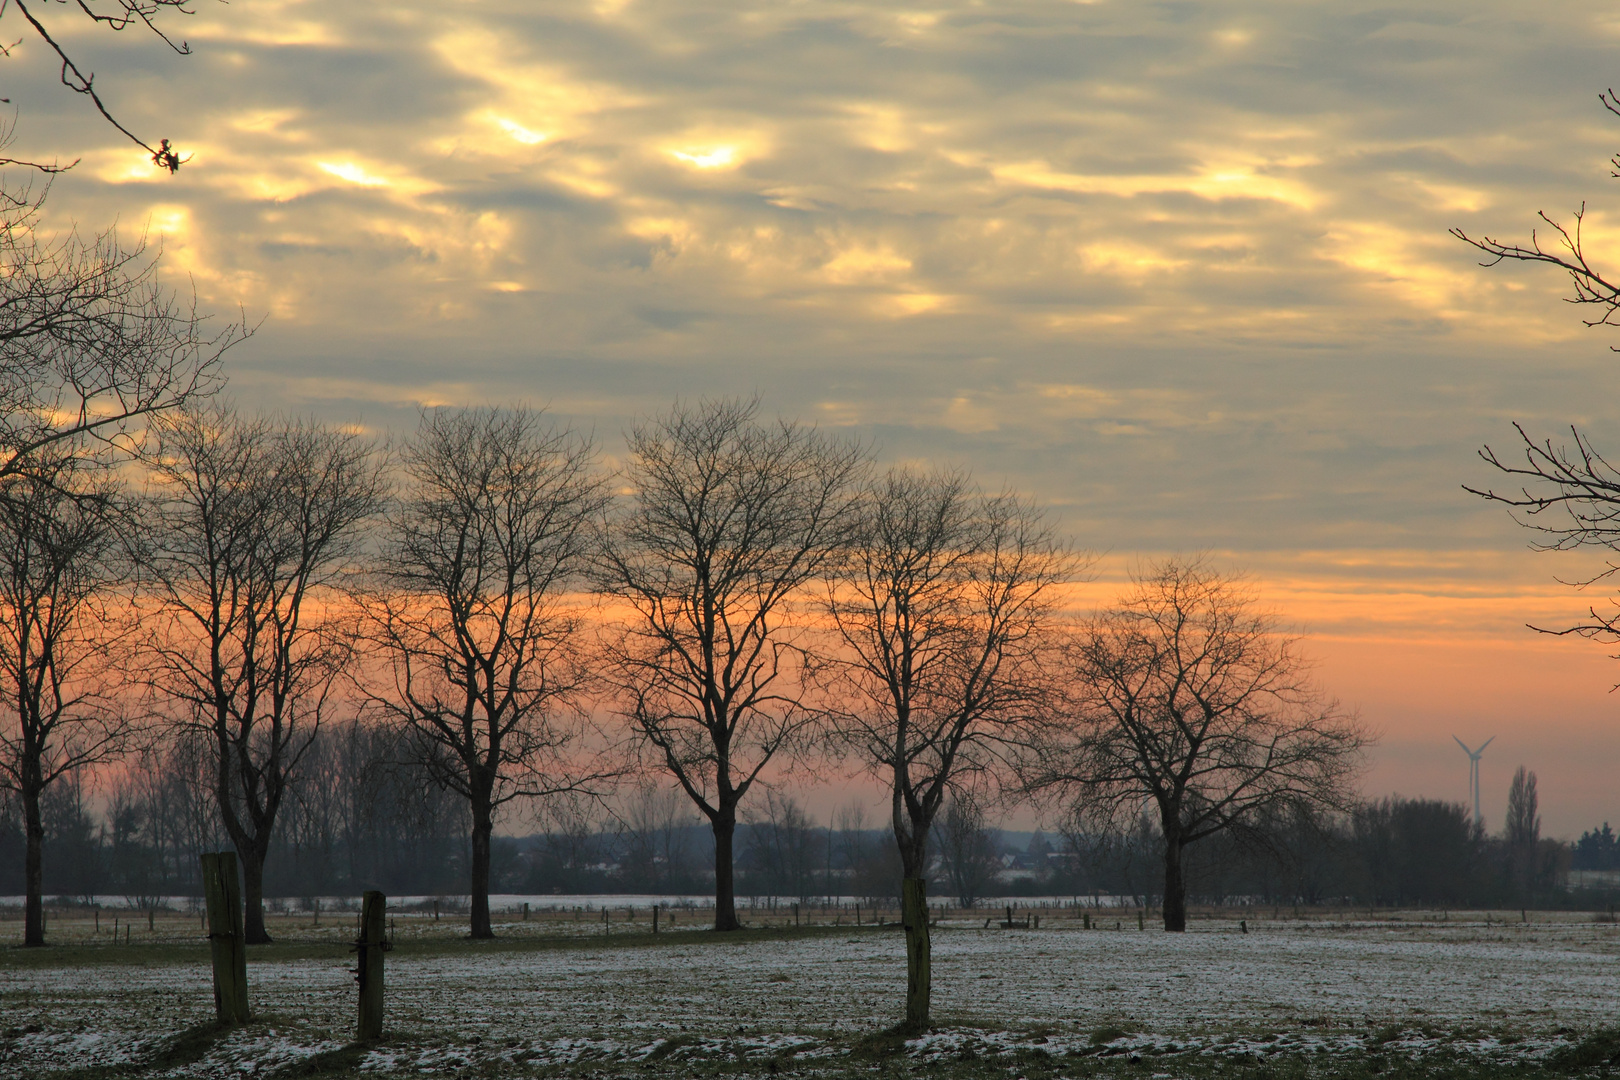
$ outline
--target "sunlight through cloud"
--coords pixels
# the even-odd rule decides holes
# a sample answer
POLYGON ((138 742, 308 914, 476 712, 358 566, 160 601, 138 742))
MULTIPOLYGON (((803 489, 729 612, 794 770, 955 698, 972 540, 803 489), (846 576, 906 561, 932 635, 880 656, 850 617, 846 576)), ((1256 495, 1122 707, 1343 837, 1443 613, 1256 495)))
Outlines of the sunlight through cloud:
POLYGON ((726 167, 736 164, 736 148, 731 146, 721 146, 707 149, 669 150, 670 156, 698 168, 706 170, 726 167))
POLYGON ((383 178, 369 173, 360 166, 350 162, 330 162, 322 161, 317 163, 319 168, 332 175, 357 185, 365 187, 390 187, 390 182, 383 178))

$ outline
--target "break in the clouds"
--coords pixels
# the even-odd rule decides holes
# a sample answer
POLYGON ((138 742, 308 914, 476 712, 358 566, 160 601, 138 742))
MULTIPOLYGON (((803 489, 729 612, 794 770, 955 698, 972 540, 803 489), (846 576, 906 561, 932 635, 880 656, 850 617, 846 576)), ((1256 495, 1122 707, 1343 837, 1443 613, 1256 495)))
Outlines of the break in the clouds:
POLYGON ((1542 425, 1613 420, 1614 360, 1561 304, 1550 276, 1480 270, 1446 227, 1522 234, 1538 208, 1561 212, 1592 195, 1589 236, 1608 233, 1604 162, 1620 138, 1595 96, 1612 79, 1620 22, 1595 5, 1450 2, 1394 7, 1339 3, 679 3, 283 3, 206 5, 182 27, 197 55, 177 59, 152 44, 75 32, 120 114, 195 154, 175 178, 162 175, 52 82, 31 41, 12 64, 24 147, 85 159, 53 192, 53 212, 85 222, 148 223, 209 304, 268 316, 264 332, 234 359, 238 399, 357 410, 380 419, 411 403, 526 398, 616 431, 623 418, 679 394, 762 392, 772 408, 876 434, 892 456, 954 458, 1043 493, 1098 547, 1425 549, 1518 543, 1499 518, 1458 492, 1480 440, 1502 438, 1509 416, 1542 425))

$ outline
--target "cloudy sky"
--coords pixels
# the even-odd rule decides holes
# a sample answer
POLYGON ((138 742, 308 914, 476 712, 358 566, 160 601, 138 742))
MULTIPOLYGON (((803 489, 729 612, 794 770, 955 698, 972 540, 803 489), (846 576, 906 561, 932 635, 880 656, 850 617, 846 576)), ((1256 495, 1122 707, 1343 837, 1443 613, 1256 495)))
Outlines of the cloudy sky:
POLYGON ((265 321, 230 361, 236 402, 406 430, 420 404, 526 400, 593 428, 611 455, 628 420, 679 395, 760 393, 767 408, 874 439, 886 460, 946 460, 1041 496, 1082 544, 1104 553, 1104 587, 1145 554, 1202 550, 1251 573, 1272 605, 1308 634, 1325 684, 1383 734, 1369 790, 1463 798, 1467 763, 1449 737, 1496 738, 1483 767, 1487 811, 1497 829, 1513 765, 1538 771, 1547 831, 1567 835, 1619 815, 1620 666, 1599 645, 1538 637, 1524 623, 1565 624, 1588 600, 1557 584, 1591 564, 1527 551, 1524 531, 1459 486, 1491 483, 1476 448, 1512 445, 1511 420, 1553 437, 1574 422, 1620 453, 1620 335, 1583 329, 1555 276, 1515 267, 1484 271, 1448 227, 1523 239, 1538 209, 1561 217, 1587 199, 1587 241, 1620 262, 1620 184, 1607 176, 1620 131, 1596 95, 1620 78, 1620 15, 1601 3, 1458 0, 1409 4, 1003 0, 981 3, 477 0, 199 2, 196 16, 171 21, 195 54, 178 58, 152 39, 81 26, 54 4, 46 13, 123 121, 148 138, 170 137, 193 159, 170 178, 58 85, 48 55, 16 24, 5 92, 18 108, 14 155, 83 160, 51 190, 50 221, 160 236, 172 282, 192 281, 204 306, 265 321))

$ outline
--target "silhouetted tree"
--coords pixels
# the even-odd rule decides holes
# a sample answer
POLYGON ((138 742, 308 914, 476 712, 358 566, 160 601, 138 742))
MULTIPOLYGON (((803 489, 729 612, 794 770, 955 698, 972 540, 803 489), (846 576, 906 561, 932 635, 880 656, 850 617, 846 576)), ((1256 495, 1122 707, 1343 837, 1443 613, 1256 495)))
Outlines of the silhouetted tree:
POLYGON ((71 895, 86 903, 93 902, 107 883, 103 834, 89 801, 88 780, 83 770, 75 769, 65 774, 48 788, 42 802, 42 815, 47 841, 54 852, 45 879, 45 888, 54 893, 71 895))
POLYGON ((684 891, 689 888, 693 874, 694 853, 690 849, 690 831, 700 823, 687 799, 680 792, 648 782, 637 788, 628 800, 621 814, 621 839, 624 846, 621 873, 626 880, 644 883, 644 887, 655 890, 684 891))
POLYGON ((1535 846, 1540 837, 1540 822, 1535 774, 1521 765, 1516 770, 1510 786, 1504 837, 1511 847, 1519 848, 1535 846))
POLYGON ((310 422, 243 418, 231 411, 190 411, 168 419, 151 464, 153 481, 142 568, 153 616, 143 620, 151 663, 149 686, 179 709, 176 724, 206 734, 212 752, 213 794, 223 824, 242 862, 248 942, 266 942, 262 880, 278 814, 356 650, 354 624, 342 599, 385 489, 373 441, 310 422))
POLYGON ((1583 832, 1573 848, 1573 865, 1575 869, 1588 870, 1605 870, 1620 869, 1620 843, 1608 822, 1604 822, 1601 828, 1583 832))
MULTIPOLYGON (((175 53, 186 56, 192 51, 185 40, 175 38, 160 24, 165 16, 194 14, 187 0, 79 0, 72 6, 43 3, 35 4, 34 0, 9 0, 9 6, 19 12, 34 37, 53 53, 59 65, 60 81, 67 89, 87 97, 104 120, 151 156, 153 163, 173 174, 185 161, 164 137, 154 147, 131 131, 114 115, 95 85, 95 74, 82 68, 64 43, 80 36, 86 23, 116 32, 132 28, 144 28, 175 53), (74 23, 65 31, 60 23, 54 32, 46 25, 56 19, 45 12, 64 11, 63 19, 74 23)), ((71 168, 77 161, 65 166, 0 157, 0 165, 21 164, 49 173, 71 168)))
POLYGON ((895 469, 865 495, 861 522, 831 580, 826 607, 842 644, 837 665, 845 701, 834 710, 839 733, 858 758, 890 790, 891 822, 904 871, 904 912, 911 979, 906 1022, 919 1029, 928 1023, 930 951, 926 886, 928 836, 949 792, 981 780, 1013 733, 1033 717, 1042 699, 1043 674, 1037 660, 1057 586, 1071 575, 1074 561, 1034 505, 1009 494, 987 496, 973 489, 963 475, 895 469))
POLYGON ((946 885, 962 907, 971 908, 985 895, 1000 867, 998 846, 994 832, 987 825, 984 810, 971 793, 963 792, 954 796, 947 802, 943 816, 934 826, 940 866, 946 885))
POLYGON ((1099 899, 1103 892, 1129 897, 1139 906, 1147 906, 1153 898, 1153 878, 1163 876, 1162 841, 1152 816, 1140 811, 1133 817, 1119 812, 1117 807, 1074 802, 1067 807, 1059 822, 1060 832, 1079 879, 1074 886, 1075 890, 1089 892, 1099 899))
MULTIPOLYGON (((1595 309, 1594 317, 1584 321, 1588 327, 1620 325, 1620 287, 1595 266, 1585 249, 1582 232, 1585 210, 1584 201, 1567 225, 1540 211, 1537 216, 1551 231, 1552 241, 1545 243, 1538 229, 1533 229, 1528 244, 1497 241, 1489 236, 1472 237, 1459 227, 1450 229, 1450 234, 1489 256, 1484 266, 1495 266, 1505 262, 1541 263, 1558 268, 1570 277, 1573 290, 1568 302, 1595 309)), ((1600 102, 1610 113, 1620 116, 1620 100, 1611 89, 1599 95, 1600 102)), ((1613 177, 1620 178, 1620 154, 1611 159, 1613 177)))
POLYGON ((716 930, 737 930, 733 845, 740 804, 768 764, 804 746, 818 716, 804 702, 804 670, 812 657, 789 623, 793 604, 842 549, 856 520, 853 494, 867 458, 863 449, 786 421, 761 425, 753 402, 706 401, 694 406, 678 404, 667 414, 632 428, 624 481, 630 493, 602 531, 596 587, 625 606, 628 616, 609 644, 620 709, 643 739, 657 765, 667 770, 710 823, 715 839, 716 930))
POLYGON ((123 453, 138 449, 150 427, 146 420, 213 391, 219 383, 218 367, 223 354, 252 331, 238 322, 210 332, 205 319, 160 284, 157 277, 158 257, 146 251, 144 242, 125 248, 111 229, 86 242, 73 232, 53 239, 39 233, 42 195, 0 189, 0 479, 33 470, 38 478, 48 478, 54 460, 47 450, 83 456, 107 450, 123 453))
POLYGON ((586 562, 592 521, 606 501, 605 485, 593 468, 594 452, 589 440, 526 409, 443 409, 424 411, 416 438, 403 449, 404 490, 392 513, 380 562, 380 588, 370 595, 370 635, 392 679, 370 699, 414 740, 418 757, 438 783, 466 799, 471 817, 471 935, 493 937, 489 911, 492 836, 497 814, 512 801, 589 791, 614 771, 584 745, 581 707, 592 673, 582 645, 582 609, 570 592, 586 562))
POLYGON ((892 837, 892 828, 874 831, 867 828, 866 810, 857 803, 838 808, 831 837, 834 848, 831 856, 842 874, 845 894, 859 898, 869 904, 885 903, 892 904, 899 900, 903 870, 896 845, 887 842, 885 836, 892 837))
POLYGON ((750 815, 747 845, 740 861, 748 867, 753 892, 794 897, 806 905, 815 892, 818 874, 824 860, 822 831, 813 826, 800 803, 789 795, 767 790, 764 810, 750 815))
POLYGON ((1352 847, 1361 862, 1362 882, 1357 890, 1367 902, 1396 906, 1463 903, 1486 895, 1487 873, 1483 833, 1468 807, 1460 803, 1394 797, 1360 805, 1352 813, 1352 847))
POLYGON ((350 718, 324 723, 305 755, 291 799, 283 806, 267 875, 267 891, 279 887, 279 895, 309 898, 378 888, 389 894, 459 892, 466 877, 466 838, 469 831, 465 800, 439 786, 413 756, 410 741, 395 728, 350 718))
POLYGON ((1290 805, 1349 806, 1350 784, 1369 736, 1312 685, 1293 642, 1279 634, 1274 619, 1259 610, 1242 582, 1199 561, 1169 561, 1151 567, 1122 601, 1079 628, 1062 653, 1072 673, 1070 714, 1075 725, 1058 727, 1031 771, 1036 784, 1073 790, 1083 801, 1119 808, 1134 817, 1145 796, 1157 809, 1164 859, 1163 916, 1166 931, 1185 931, 1187 906, 1182 854, 1188 845, 1234 827, 1260 813, 1290 805))
POLYGON ((1509 871, 1522 905, 1529 903, 1537 875, 1540 840, 1540 822, 1535 774, 1521 765, 1516 770, 1510 786, 1504 834, 1504 840, 1508 851, 1509 871))
MULTIPOLYGON (((1502 492, 1464 485, 1465 490, 1508 507, 1520 524, 1542 536, 1532 545, 1541 550, 1572 550, 1591 547, 1612 551, 1620 549, 1620 475, 1586 434, 1571 426, 1571 445, 1558 445, 1550 438, 1537 440, 1515 423, 1519 444, 1506 458, 1487 445, 1480 450, 1480 457, 1516 487, 1502 492)), ((1498 241, 1487 235, 1476 238, 1455 227, 1450 233, 1489 256, 1484 267, 1511 262, 1541 263, 1564 271, 1570 278, 1572 289, 1567 301, 1595 312, 1585 322, 1588 327, 1620 326, 1620 287, 1595 265, 1585 248, 1582 230, 1586 208, 1584 202, 1567 225, 1541 212, 1537 215, 1553 233, 1549 243, 1534 229, 1527 245, 1498 241)), ((1601 611, 1591 604, 1587 619, 1561 629, 1532 628, 1542 632, 1620 643, 1620 606, 1601 611)), ((1606 580, 1620 569, 1610 555, 1601 569, 1571 583, 1584 587, 1606 580)), ((1620 116, 1620 101, 1610 89, 1599 96, 1607 111, 1620 116)), ((1616 156, 1611 176, 1620 177, 1620 156, 1616 156)))
POLYGON ((131 730, 129 717, 115 698, 120 676, 110 654, 113 638, 106 604, 124 576, 119 566, 115 492, 107 475, 74 456, 57 452, 39 452, 29 471, 0 478, 0 787, 18 794, 26 835, 24 945, 43 946, 43 855, 47 833, 41 802, 54 783, 121 754, 131 730))

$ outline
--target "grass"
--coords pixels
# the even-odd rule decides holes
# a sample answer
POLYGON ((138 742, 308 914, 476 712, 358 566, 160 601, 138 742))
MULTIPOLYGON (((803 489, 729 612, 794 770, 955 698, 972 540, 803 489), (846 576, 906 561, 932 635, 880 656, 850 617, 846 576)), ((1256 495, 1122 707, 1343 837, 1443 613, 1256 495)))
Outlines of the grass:
MULTIPOLYGON (((238 1030, 191 1024, 209 1011, 206 942, 170 938, 116 945, 81 938, 37 949, 0 946, 0 971, 19 975, 0 998, 1 1080, 136 1080, 245 1073, 264 1078, 449 1076, 589 1080, 637 1077, 801 1077, 805 1080, 1304 1080, 1484 1080, 1606 1074, 1620 1069, 1620 1028, 1585 1029, 1605 1021, 1585 1012, 1576 1033, 1530 1013, 1510 1016, 1513 998, 1489 999, 1471 1015, 1453 1009, 1444 1021, 1422 1008, 1364 1018, 1310 1008, 1216 1014, 1207 1022, 1144 1018, 1124 1006, 1048 1012, 1021 1010, 1019 976, 993 955, 998 981, 935 1010, 936 1035, 919 1047, 905 1028, 879 1029, 902 1005, 888 986, 843 994, 841 968, 799 967, 802 956, 843 956, 836 942, 860 944, 855 960, 888 962, 894 927, 772 925, 725 935, 688 925, 653 936, 648 925, 615 923, 612 934, 511 932, 476 942, 453 926, 408 928, 403 917, 394 958, 431 959, 558 954, 533 963, 427 965, 446 984, 417 982, 379 1044, 352 1046, 352 987, 337 969, 352 967, 348 928, 329 923, 319 939, 286 926, 275 943, 249 948, 250 965, 263 965, 268 1012, 238 1030), (711 996, 702 1012, 679 1011, 693 997, 686 972, 706 965, 740 980, 739 996, 711 996), (277 963, 317 961, 318 1001, 291 993, 277 963), (129 976, 129 983, 176 990, 118 999, 118 973, 104 966, 196 969, 129 976), (109 1044, 94 1040, 121 1025, 126 1063, 90 1064, 109 1044), (542 971, 534 977, 506 975, 504 1004, 488 998, 485 971, 542 971), (757 956, 722 952, 769 942, 828 941, 806 950, 765 949, 757 956), (657 958, 655 951, 678 947, 703 956, 657 958), (108 1024, 110 999, 134 1012, 108 1024), (572 1040, 589 1044, 570 1059, 556 1049, 572 1040), (76 1066, 46 1072, 28 1057, 76 1066), (648 963, 621 954, 638 950, 648 950, 648 963), (654 1001, 676 1010, 672 1017, 656 1013, 654 1001), (1480 1052, 1481 1039, 1494 1040, 1498 1050, 1480 1052), (75 1049, 80 1036, 90 1036, 90 1050, 75 1049), (796 1012, 796 1001, 822 1010, 796 1012)), ((1074 992, 1108 1000, 1121 979, 1117 966, 1076 980, 1074 992)), ((1062 968, 1050 984, 1066 994, 1072 969, 1062 968)), ((972 928, 961 940, 991 940, 972 928)))
MULTIPOLYGON (((890 926, 815 926, 795 927, 769 926, 720 934, 708 929, 664 930, 655 935, 648 931, 617 929, 610 935, 504 935, 478 940, 465 936, 397 937, 390 954, 401 957, 463 956, 480 953, 597 952, 606 949, 631 949, 687 946, 740 947, 763 941, 800 940, 894 931, 890 926)), ((30 948, 19 945, 0 947, 0 970, 68 967, 94 964, 156 966, 209 963, 209 946, 200 936, 195 944, 167 941, 111 945, 74 940, 30 948)), ((344 940, 292 938, 246 947, 249 962, 277 962, 330 959, 349 956, 349 944, 344 940)))
POLYGON ((141 1061, 114 1065, 100 1065, 37 1074, 40 1080, 115 1080, 119 1078, 158 1074, 196 1064, 205 1058, 231 1029, 218 1024, 210 1023, 186 1029, 163 1041, 153 1053, 141 1061))
MULTIPOLYGON (((667 1075, 690 1077, 803 1077, 818 1080, 1125 1080, 1418 1080, 1533 1080, 1576 1075, 1606 1075, 1620 1056, 1620 1029, 1603 1029, 1540 1062, 1491 1063, 1444 1051, 1419 1060, 1375 1049, 1363 1054, 1327 1056, 1285 1052, 1237 1057, 1145 1049, 1117 1054, 1105 1045, 1130 1034, 1109 1026, 1093 1031, 1091 1051, 1051 1052, 1038 1047, 1022 1047, 1010 1053, 987 1054, 969 1045, 958 1052, 926 1061, 907 1054, 906 1033, 894 1029, 832 1046, 823 1044, 808 1058, 791 1047, 764 1057, 725 1052, 693 1056, 702 1039, 676 1035, 637 1061, 584 1061, 571 1065, 528 1065, 519 1059, 466 1064, 434 1072, 459 1077, 533 1077, 539 1080, 606 1080, 667 1075)), ((182 1073, 198 1075, 196 1067, 234 1030, 210 1024, 181 1031, 139 1061, 118 1065, 18 1074, 33 1080, 136 1080, 182 1073)), ((254 1072, 267 1080, 363 1076, 375 1080, 424 1074, 416 1070, 361 1069, 372 1047, 351 1044, 318 1053, 280 1067, 254 1072)), ((426 1039, 391 1030, 375 1048, 410 1050, 428 1044, 426 1039)), ((263 1017, 235 1032, 264 1035, 280 1021, 263 1017)))
POLYGON ((1549 1064, 1554 1067, 1572 1072, 1602 1068, 1607 1071, 1609 1067, 1620 1065, 1620 1029, 1606 1028, 1591 1033, 1574 1045, 1560 1050, 1549 1056, 1549 1064))

